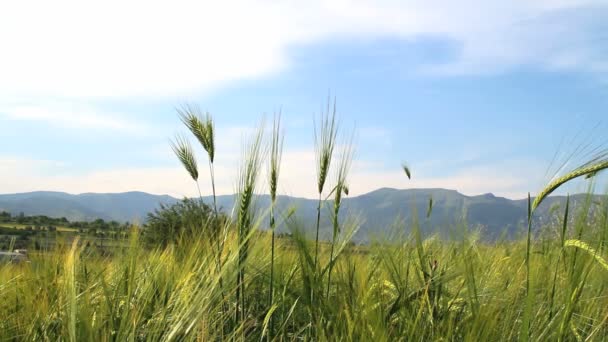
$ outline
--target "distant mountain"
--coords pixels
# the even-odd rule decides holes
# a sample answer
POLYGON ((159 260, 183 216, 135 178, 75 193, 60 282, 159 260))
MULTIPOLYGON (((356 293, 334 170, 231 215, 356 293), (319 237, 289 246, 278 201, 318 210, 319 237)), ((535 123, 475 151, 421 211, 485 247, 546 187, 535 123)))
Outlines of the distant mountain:
MULTIPOLYGON (((410 230, 415 219, 425 235, 437 233, 447 237, 451 233, 460 233, 465 225, 468 230, 479 230, 484 239, 513 238, 518 234, 524 233, 527 228, 527 199, 515 200, 495 196, 491 193, 475 196, 466 196, 454 190, 442 189, 399 189, 383 188, 360 196, 345 198, 342 203, 341 222, 346 218, 357 218, 360 225, 354 241, 366 241, 375 236, 386 237, 388 233, 396 233, 410 230), (433 202, 431 214, 427 219, 430 198, 433 202)), ((296 208, 297 221, 309 234, 313 231, 316 220, 317 200, 279 196, 278 203, 279 212, 286 212, 290 208, 296 208)), ((535 226, 546 223, 557 215, 563 215, 566 198, 562 196, 552 196, 547 198, 534 214, 535 226), (562 210, 550 215, 551 208, 562 210)), ((330 199, 324 205, 321 235, 328 239, 331 235, 329 219, 333 203, 330 199)), ((229 209, 233 207, 234 196, 219 196, 217 205, 229 209)), ((584 194, 571 196, 571 206, 576 209, 588 196, 584 194)), ((265 209, 269 207, 270 199, 266 194, 257 198, 258 208, 265 209)), ((591 199, 597 202, 604 196, 596 196, 591 199)), ((205 196, 204 201, 210 203, 213 198, 205 196)), ((288 227, 278 227, 282 231, 287 231, 288 227)))
MULTIPOLYGON (((410 189, 402 190, 383 188, 360 196, 345 198, 342 205, 341 219, 357 217, 360 221, 360 228, 354 240, 364 241, 375 235, 384 235, 388 232, 409 229, 415 217, 425 234, 435 233, 448 234, 452 231, 459 231, 465 222, 470 229, 479 229, 486 238, 493 239, 503 235, 508 238, 524 230, 527 214, 527 200, 512 200, 488 194, 476 196, 466 196, 454 190, 440 189, 410 189), (432 197, 433 207, 431 215, 427 218, 429 202, 432 197)), ((90 193, 75 195, 58 192, 32 192, 23 194, 0 195, 0 211, 4 210, 16 214, 22 212, 27 215, 46 215, 52 217, 65 217, 71 220, 92 220, 98 218, 109 220, 137 222, 143 223, 147 214, 160 206, 161 203, 168 204, 176 203, 178 199, 165 195, 154 195, 141 192, 132 192, 112 194, 100 194, 90 193)), ((309 234, 313 231, 316 218, 317 200, 284 196, 279 196, 278 201, 279 212, 285 212, 292 207, 296 209, 296 220, 309 234)), ((556 196, 547 199, 537 211, 535 219, 541 223, 548 221, 550 207, 566 202, 564 197, 556 196)), ((324 207, 321 235, 325 238, 329 237, 331 232, 329 219, 332 202, 328 200, 324 207)), ((234 195, 218 196, 218 206, 225 212, 231 212, 235 199, 234 195)), ((262 211, 269 207, 270 199, 268 195, 257 196, 257 208, 262 211)), ((576 195, 571 198, 575 204, 584 200, 585 195, 576 195)), ((204 202, 211 203, 212 197, 203 197, 204 202)), ((278 230, 285 231, 289 228, 282 226, 278 230)))
POLYGON ((165 195, 160 196, 139 192, 131 192, 110 194, 90 193, 75 195, 59 192, 40 192, 0 195, 0 211, 4 210, 16 214, 22 212, 27 215, 45 215, 51 217, 65 217, 72 221, 93 220, 99 218, 106 220, 115 220, 121 222, 143 222, 147 213, 152 211, 162 203, 169 204, 175 203, 178 199, 165 195))

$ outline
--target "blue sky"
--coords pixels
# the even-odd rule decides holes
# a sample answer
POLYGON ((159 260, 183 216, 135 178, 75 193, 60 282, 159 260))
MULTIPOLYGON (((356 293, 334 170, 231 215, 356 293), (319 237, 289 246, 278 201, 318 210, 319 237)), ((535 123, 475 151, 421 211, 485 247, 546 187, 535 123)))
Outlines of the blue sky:
MULTIPOLYGON (((305 7, 293 2, 248 1, 234 5, 179 1, 161 5, 133 2, 108 1, 95 6, 67 1, 39 5, 40 11, 33 13, 27 1, 0 5, 0 76, 0 174, 0 193, 46 190, 81 192, 114 192, 136 190, 180 196, 195 194, 193 185, 172 154, 167 141, 182 130, 173 108, 185 102, 195 102, 214 116, 217 126, 219 193, 232 193, 242 144, 266 113, 267 122, 281 108, 287 136, 280 189, 287 195, 314 197, 313 117, 319 114, 329 94, 336 97, 343 135, 356 132, 356 156, 350 176, 351 190, 356 195, 382 187, 439 187, 455 189, 469 195, 490 192, 512 198, 523 198, 528 191, 535 192, 557 171, 550 163, 556 151, 561 161, 579 145, 604 146, 608 141, 608 4, 604 1, 475 2, 471 1, 438 3, 379 1, 371 3, 352 1, 307 2, 305 7), (414 178, 408 182, 399 167, 404 160, 411 166, 414 178)), ((585 190, 581 182, 569 191, 585 190)), ((203 178, 202 187, 209 190, 208 179, 203 178)), ((199 163, 206 162, 201 152, 199 163)))

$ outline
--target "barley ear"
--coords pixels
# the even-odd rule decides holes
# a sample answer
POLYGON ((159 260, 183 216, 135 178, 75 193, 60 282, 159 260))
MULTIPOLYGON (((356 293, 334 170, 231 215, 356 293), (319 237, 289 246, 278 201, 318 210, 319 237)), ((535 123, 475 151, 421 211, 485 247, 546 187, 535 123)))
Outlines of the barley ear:
POLYGON ((269 175, 269 182, 271 201, 274 203, 276 200, 276 196, 278 185, 278 179, 280 172, 283 145, 284 139, 284 135, 281 130, 281 113, 280 113, 274 117, 273 128, 271 141, 270 152, 269 175))
POLYGON ((212 164, 214 162, 215 150, 215 126, 212 117, 209 113, 206 113, 204 118, 205 134, 206 132, 205 138, 205 142, 206 146, 205 149, 208 153, 209 159, 212 164))
POLYGON ((321 114, 320 123, 318 129, 315 124, 314 135, 315 139, 315 148, 317 163, 317 189, 319 194, 322 194, 329 172, 335 147, 338 130, 338 124, 336 118, 336 101, 334 100, 333 110, 330 114, 330 103, 328 99, 327 111, 321 114))
POLYGON ((180 119, 197 139, 201 145, 208 154, 210 162, 213 163, 215 154, 214 133, 214 124, 212 118, 208 112, 203 116, 202 112, 198 106, 190 104, 186 104, 176 109, 176 110, 180 119))
POLYGON ((564 246, 569 247, 575 247, 585 251, 594 258, 599 264, 601 266, 608 272, 608 263, 598 252, 598 251, 593 248, 583 241, 574 239, 564 241, 564 246))
POLYGON ((236 295, 237 299, 237 304, 235 314, 237 321, 242 321, 244 317, 243 311, 245 307, 245 263, 248 257, 249 250, 248 249, 250 234, 254 217, 253 207, 254 195, 264 152, 261 145, 263 134, 263 124, 260 128, 251 143, 244 148, 243 153, 242 164, 239 169, 238 192, 237 209, 237 236, 239 245, 238 252, 238 275, 236 295))
POLYGON ((608 168, 608 160, 601 160, 592 164, 586 164, 563 176, 554 180, 546 187, 545 187, 535 199, 532 205, 532 211, 534 211, 542 202, 545 198, 562 185, 569 181, 579 177, 588 175, 592 174, 594 175, 603 170, 608 168))
POLYGON ((198 181, 199 176, 196 159, 189 141, 185 138, 183 136, 177 135, 173 141, 171 141, 171 147, 173 151, 183 165, 194 181, 198 181))
POLYGON ((408 164, 403 163, 402 166, 402 168, 409 180, 410 178, 411 180, 411 173, 410 168, 406 165, 408 164))

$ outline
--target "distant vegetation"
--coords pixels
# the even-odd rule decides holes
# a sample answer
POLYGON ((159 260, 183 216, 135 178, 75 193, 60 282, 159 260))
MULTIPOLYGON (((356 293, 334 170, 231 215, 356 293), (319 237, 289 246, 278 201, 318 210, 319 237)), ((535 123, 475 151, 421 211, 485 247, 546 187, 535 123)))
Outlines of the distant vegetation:
POLYGON ((65 217, 59 218, 54 218, 42 215, 31 216, 27 216, 22 213, 13 216, 11 213, 3 211, 4 212, 0 212, 0 224, 7 225, 16 224, 37 230, 60 227, 66 228, 70 228, 74 230, 86 230, 90 229, 107 231, 108 230, 124 230, 130 228, 130 223, 126 222, 122 223, 115 221, 110 221, 108 222, 102 219, 98 219, 91 221, 82 221, 70 222, 65 217))
MULTIPOLYGON (((85 236, 68 244, 57 243, 55 250, 32 254, 30 265, 0 264, 0 340, 143 341, 225 340, 410 341, 603 341, 608 339, 608 245, 608 197, 584 196, 575 208, 568 197, 563 206, 550 208, 551 218, 541 227, 536 227, 539 210, 549 194, 570 179, 587 177, 593 185, 594 176, 608 167, 608 151, 604 150, 550 183, 537 197, 524 203, 525 215, 523 235, 515 240, 481 241, 479 232, 468 227, 464 219, 451 228, 449 239, 439 235, 424 236, 423 227, 430 224, 437 200, 428 197, 420 214, 398 222, 390 234, 363 246, 351 244, 360 223, 355 216, 344 215, 342 205, 352 186, 348 176, 353 154, 350 137, 341 144, 334 106, 328 106, 315 131, 317 183, 313 185, 319 194, 315 211, 317 220, 310 226, 293 215, 297 209, 276 207, 276 190, 280 185, 280 166, 283 138, 279 117, 275 117, 270 143, 264 140, 263 125, 245 147, 237 181, 238 195, 233 215, 223 216, 218 209, 215 193, 215 131, 213 119, 195 106, 180 107, 179 116, 205 153, 214 196, 205 205, 197 198, 166 206, 151 214, 144 229, 133 228, 125 246, 109 256, 87 247, 85 236), (331 226, 329 240, 303 233, 317 230, 326 222, 331 226), (254 193, 268 192, 270 200, 267 206, 260 206, 254 193), (279 238, 274 230, 282 223, 290 233, 279 238)), ((173 140, 172 147, 198 192, 202 173, 192 144, 182 135, 173 140)), ((416 176, 415 170, 404 167, 404 182, 416 176)))
MULTIPOLYGON (((167 205, 161 204, 160 208, 149 214, 144 227, 144 238, 147 243, 153 246, 158 246, 165 247, 170 244, 178 242, 182 236, 192 236, 203 227, 208 226, 213 219, 214 212, 212 208, 198 200, 189 199, 185 199, 172 205, 167 205)), ((229 219, 224 214, 220 214, 222 224, 229 219)))
POLYGON ((128 222, 122 223, 114 221, 107 222, 102 219, 98 219, 91 221, 71 222, 65 218, 54 218, 42 215, 31 216, 27 216, 22 213, 15 215, 4 211, 0 213, 0 251, 10 249, 11 245, 14 248, 28 248, 39 249, 46 248, 54 244, 58 234, 71 239, 76 235, 88 236, 90 238, 94 238, 98 242, 105 238, 118 239, 126 239, 131 226, 128 222), (50 232, 55 235, 49 235, 50 232))

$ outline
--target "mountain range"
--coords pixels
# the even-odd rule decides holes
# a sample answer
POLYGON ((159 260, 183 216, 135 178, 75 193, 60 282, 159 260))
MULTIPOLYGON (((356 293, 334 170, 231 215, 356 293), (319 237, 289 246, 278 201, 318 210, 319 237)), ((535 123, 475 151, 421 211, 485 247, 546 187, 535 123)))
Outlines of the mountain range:
MULTIPOLYGON (((417 219, 422 230, 427 233, 437 232, 443 234, 462 226, 463 221, 470 228, 479 229, 485 237, 494 238, 501 236, 512 237, 524 228, 527 216, 527 199, 513 200, 488 194, 473 196, 466 196, 454 190, 440 189, 399 189, 382 188, 363 195, 345 198, 342 203, 340 220, 358 218, 359 228, 354 239, 358 241, 364 241, 375 235, 382 235, 392 231, 410 227, 413 219, 417 219), (431 197, 432 209, 430 216, 427 216, 431 197)), ((22 212, 27 215, 45 215, 51 217, 65 217, 72 221, 93 220, 99 218, 106 220, 126 221, 144 223, 148 213, 158 208, 161 203, 169 205, 179 200, 167 195, 156 195, 140 192, 112 193, 87 193, 76 195, 59 192, 31 192, 27 193, 0 195, 0 211, 6 211, 17 214, 22 212)), ((277 205, 280 212, 285 212, 294 207, 296 222, 310 231, 314 230, 317 208, 317 200, 285 196, 279 196, 277 205)), ((566 199, 562 196, 551 196, 535 212, 535 220, 545 222, 551 218, 550 210, 558 204, 563 204, 566 199)), ((330 236, 329 219, 331 212, 332 202, 328 200, 324 206, 321 234, 326 238, 330 236)), ((217 198, 219 207, 230 213, 235 199, 235 195, 224 195, 217 198)), ((259 195, 256 200, 257 208, 261 211, 269 207, 270 200, 268 195, 259 195)), ((587 195, 572 195, 573 203, 580 203, 587 195)), ((212 197, 204 197, 203 201, 211 203, 212 197)), ((278 228, 285 231, 286 227, 278 228)))

